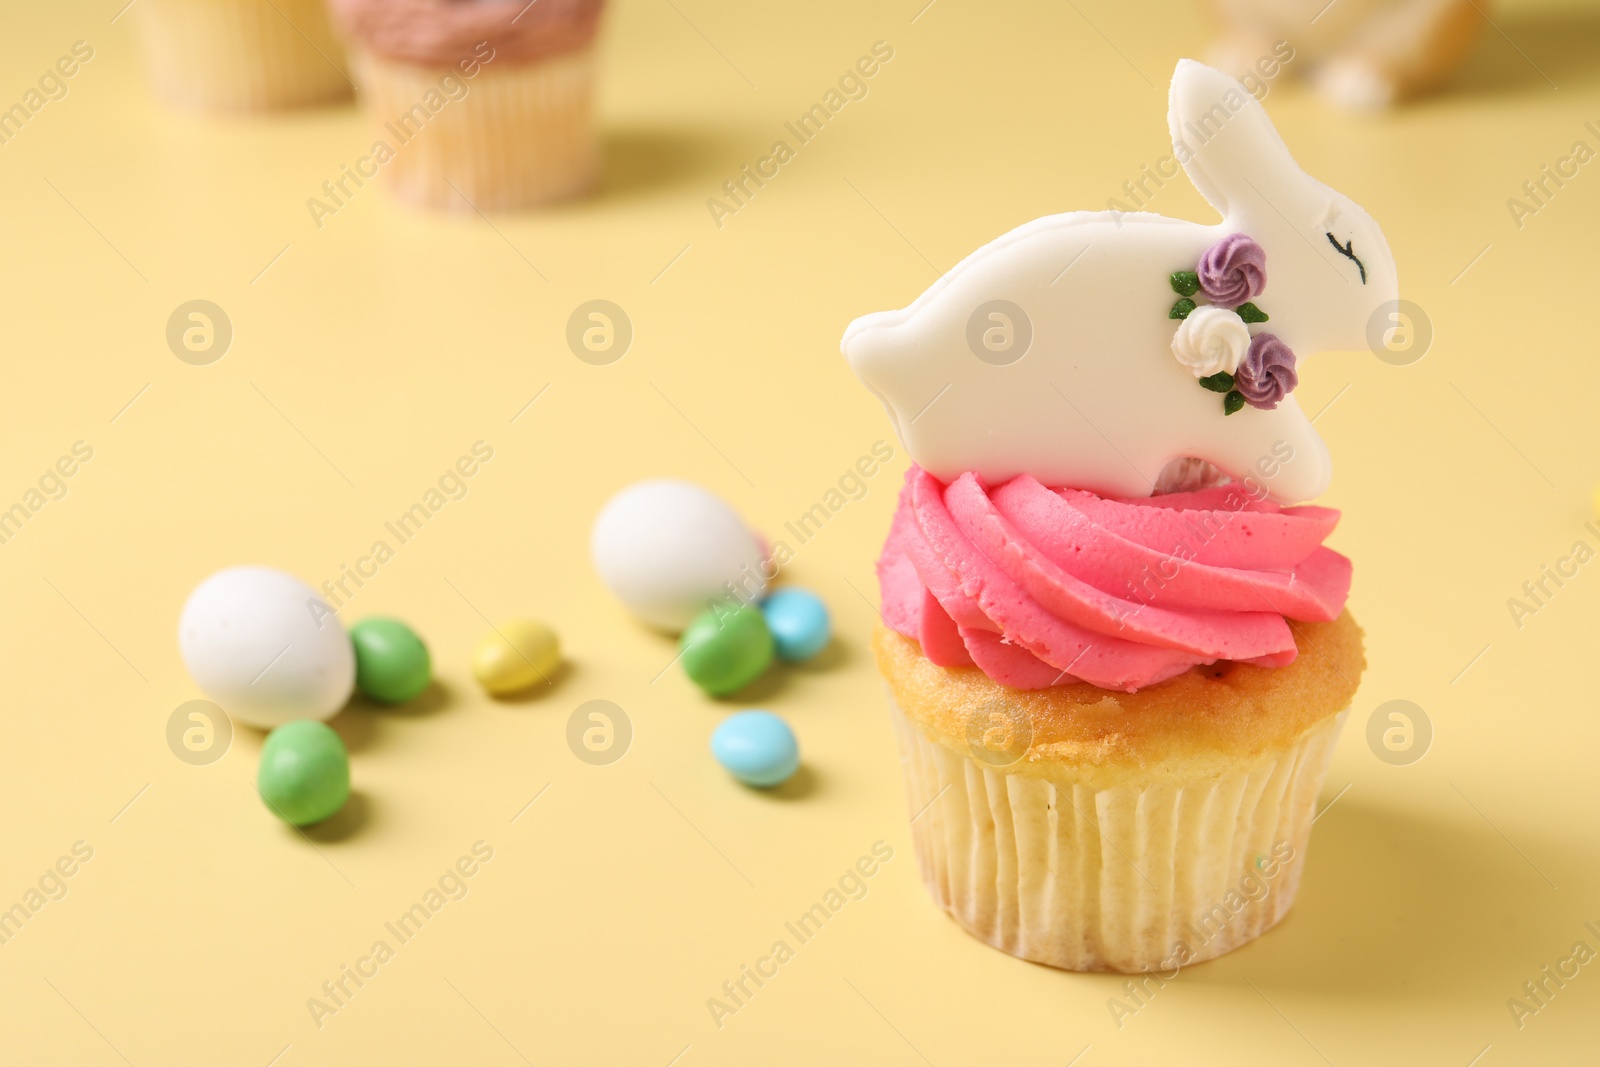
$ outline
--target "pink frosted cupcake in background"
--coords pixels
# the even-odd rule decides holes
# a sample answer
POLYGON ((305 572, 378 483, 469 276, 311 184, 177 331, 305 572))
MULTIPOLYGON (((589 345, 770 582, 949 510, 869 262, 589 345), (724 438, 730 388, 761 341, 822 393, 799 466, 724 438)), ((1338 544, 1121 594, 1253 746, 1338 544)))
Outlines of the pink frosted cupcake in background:
POLYGON ((140 29, 151 77, 160 96, 177 107, 198 111, 259 111, 315 104, 346 97, 352 92, 342 50, 331 29, 322 0, 138 0, 131 12, 140 29))
POLYGON ((336 27, 348 41, 364 107, 374 121, 376 140, 364 162, 365 177, 382 173, 384 183, 401 199, 422 207, 450 210, 513 210, 580 193, 592 185, 598 168, 593 106, 595 40, 602 0, 329 0, 336 27))

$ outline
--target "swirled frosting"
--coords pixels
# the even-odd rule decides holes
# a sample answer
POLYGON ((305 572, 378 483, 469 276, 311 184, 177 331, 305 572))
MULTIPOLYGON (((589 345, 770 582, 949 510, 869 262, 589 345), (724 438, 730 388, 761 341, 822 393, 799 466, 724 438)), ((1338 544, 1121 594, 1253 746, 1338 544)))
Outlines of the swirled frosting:
POLYGON ((947 485, 913 465, 878 566, 884 619, 891 628, 919 642, 924 655, 937 666, 976 666, 997 683, 1020 689, 1040 689, 1079 681, 1128 693, 1220 659, 1278 667, 1293 661, 1298 652, 1286 618, 1319 622, 1338 618, 1348 595, 1352 564, 1322 543, 1340 518, 1337 510, 1313 506, 1282 507, 1253 495, 1244 484, 1227 484, 1134 500, 1119 500, 1071 489, 1050 489, 1026 474, 991 488, 968 472, 947 485))
POLYGON ((485 56, 475 50, 485 43, 492 48, 495 61, 523 62, 576 50, 594 38, 603 0, 368 0, 328 0, 334 22, 345 36, 384 57, 427 66, 445 67, 473 57, 483 61, 485 56))
POLYGON ((1255 240, 1243 233, 1233 233, 1221 239, 1203 254, 1197 266, 1197 276, 1200 287, 1213 304, 1231 309, 1262 294, 1266 285, 1265 252, 1255 240))

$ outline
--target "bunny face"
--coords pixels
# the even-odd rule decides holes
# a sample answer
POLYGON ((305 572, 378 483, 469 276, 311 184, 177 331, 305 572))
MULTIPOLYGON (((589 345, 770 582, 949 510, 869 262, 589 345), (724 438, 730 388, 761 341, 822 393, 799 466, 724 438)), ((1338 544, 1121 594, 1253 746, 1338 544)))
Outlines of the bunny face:
POLYGON ((1230 77, 1193 61, 1183 60, 1174 73, 1169 101, 1169 125, 1176 154, 1199 192, 1224 216, 1223 231, 1248 233, 1266 250, 1269 283, 1260 304, 1272 314, 1272 331, 1303 357, 1323 351, 1353 351, 1367 348, 1367 324, 1382 306, 1398 299, 1396 267, 1381 229, 1366 211, 1349 198, 1301 171, 1258 102, 1230 77))
POLYGON ((1356 204, 1300 171, 1255 99, 1230 77, 1184 60, 1174 74, 1169 114, 1175 152, 1201 193, 1224 215, 1220 225, 1208 226, 1141 213, 1079 212, 1034 220, 976 251, 905 309, 867 315, 851 324, 840 345, 857 375, 884 403, 911 458, 934 477, 948 482, 968 471, 993 485, 1025 473, 1044 483, 1124 497, 1149 496, 1170 461, 1190 457, 1206 460, 1237 480, 1251 480, 1280 502, 1300 502, 1323 493, 1332 475, 1327 450, 1292 396, 1293 362, 1326 350, 1361 349, 1374 311, 1397 296, 1394 265, 1379 227, 1356 204), (1232 243, 1249 245, 1256 307, 1270 316, 1251 336, 1228 302, 1179 338, 1174 273, 1193 271, 1208 252, 1235 233, 1232 243), (1239 370, 1242 343, 1253 351, 1262 332, 1270 332, 1275 393, 1251 377, 1224 398, 1198 378, 1239 370))

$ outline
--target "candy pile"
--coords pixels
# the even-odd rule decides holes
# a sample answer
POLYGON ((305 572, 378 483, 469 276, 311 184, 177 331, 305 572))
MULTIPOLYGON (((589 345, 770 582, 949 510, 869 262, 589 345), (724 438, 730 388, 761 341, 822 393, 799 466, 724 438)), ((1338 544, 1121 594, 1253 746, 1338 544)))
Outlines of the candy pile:
MULTIPOLYGON (((594 564, 604 584, 637 618, 654 628, 679 635, 679 661, 691 682, 713 697, 728 697, 759 679, 776 660, 799 663, 821 654, 832 638, 831 621, 825 605, 815 594, 795 587, 766 592, 777 571, 760 540, 727 504, 701 486, 675 480, 650 480, 622 489, 601 509, 594 526, 590 543, 594 564)), ((728 718, 713 735, 712 753, 740 782, 769 788, 786 780, 799 768, 798 750, 792 731, 781 718, 767 711, 746 711, 728 718)))
MULTIPOLYGON (((392 618, 367 618, 346 629, 320 595, 294 576, 259 565, 220 570, 192 592, 179 619, 179 644, 186 667, 199 687, 235 720, 270 731, 262 748, 257 783, 263 802, 283 820, 299 827, 326 820, 343 809, 351 790, 348 751, 337 733, 323 722, 344 707, 355 690, 374 702, 398 706, 420 698, 433 682, 433 664, 427 645, 409 625, 392 618)), ((798 663, 817 657, 832 641, 830 614, 817 595, 800 588, 767 589, 776 572, 765 545, 727 504, 702 487, 681 481, 653 480, 623 489, 602 509, 594 525, 591 549, 601 580, 632 613, 653 628, 678 635, 679 661, 690 680, 713 698, 732 695, 759 679, 776 661, 798 663)), ((746 710, 727 717, 711 735, 712 754, 739 782, 768 789, 789 780, 801 766, 797 739, 785 720, 766 710, 746 710)), ((561 663, 560 643, 549 626, 518 618, 495 626, 472 653, 471 673, 486 692, 503 697, 548 682, 561 663)))
MULTIPOLYGON (((426 644, 409 625, 391 618, 366 618, 346 630, 322 598, 300 579, 270 568, 245 565, 220 571, 199 584, 186 602, 179 623, 179 648, 192 679, 235 720, 270 731, 262 749, 256 785, 265 803, 277 816, 298 827, 322 821, 340 812, 350 793, 349 757, 341 738, 323 722, 345 706, 354 690, 378 704, 400 705, 421 697, 433 681, 432 661, 426 644)), ((507 696, 547 680, 561 660, 557 638, 548 627, 530 620, 514 620, 499 625, 481 641, 473 656, 473 674, 488 693, 507 696)))

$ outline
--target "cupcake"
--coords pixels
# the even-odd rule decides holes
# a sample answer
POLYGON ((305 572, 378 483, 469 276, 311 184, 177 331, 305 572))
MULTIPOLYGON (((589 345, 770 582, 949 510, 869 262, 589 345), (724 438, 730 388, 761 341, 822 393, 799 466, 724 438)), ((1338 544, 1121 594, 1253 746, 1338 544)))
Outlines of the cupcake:
POLYGON ((1224 953, 1264 933, 1288 913, 1303 873, 1318 792, 1365 663, 1361 631, 1345 609, 1352 564, 1325 544, 1340 513, 1307 503, 1329 485, 1330 455, 1296 401, 1300 355, 1364 347, 1369 327, 1397 298, 1394 264, 1380 229, 1358 205, 1299 170, 1259 104, 1231 77, 1186 60, 1174 72, 1168 119, 1176 157, 1224 220, 1213 227, 1150 215, 1077 212, 1033 221, 972 254, 907 308, 857 319, 841 345, 858 377, 882 400, 913 463, 878 565, 883 620, 872 641, 900 744, 919 867, 935 901, 975 937, 1019 957, 1073 970, 1168 971, 1224 953))
POLYGON ((597 0, 329 0, 337 27, 349 42, 357 83, 377 138, 365 160, 365 177, 378 175, 399 198, 424 208, 466 211, 513 210, 580 193, 594 182, 598 158, 593 116, 594 46, 601 5, 597 0))
POLYGON ((175 106, 195 111, 257 111, 308 105, 343 98, 351 92, 351 81, 343 69, 344 52, 331 31, 322 0, 140 0, 134 8, 152 78, 160 95, 175 106))

